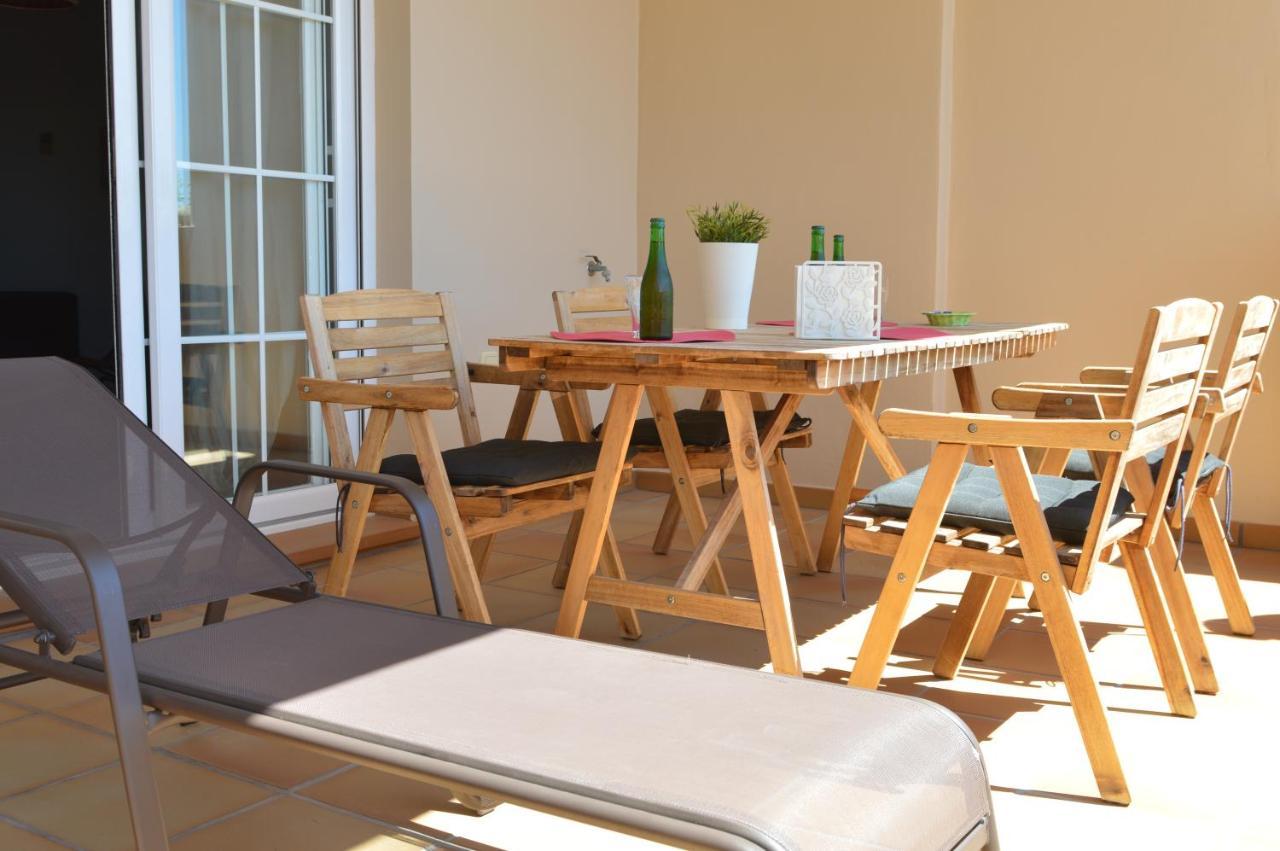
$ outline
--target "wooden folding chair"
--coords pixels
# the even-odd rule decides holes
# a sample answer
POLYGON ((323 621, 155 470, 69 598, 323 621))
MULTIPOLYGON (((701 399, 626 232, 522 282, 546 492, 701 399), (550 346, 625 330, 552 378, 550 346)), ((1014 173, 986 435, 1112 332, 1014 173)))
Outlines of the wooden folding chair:
POLYGON ((1101 418, 1014 419, 1004 415, 949 414, 888 410, 880 418, 881 429, 890 437, 939 441, 930 466, 868 493, 846 517, 845 542, 850 548, 894 556, 869 629, 849 679, 850 686, 877 687, 916 586, 923 577, 949 567, 973 573, 933 672, 953 678, 997 580, 1031 581, 1102 798, 1128 804, 1129 794, 1080 628, 1071 609, 1068 592, 1082 593, 1088 587, 1093 566, 1120 553, 1131 580, 1171 710, 1186 715, 1195 712, 1187 675, 1150 553, 1164 526, 1164 509, 1197 400, 1222 305, 1190 298, 1150 311, 1131 379, 1120 393, 1094 396, 1101 418), (1101 482, 1076 482, 1056 477, 1032 477, 1024 448, 1052 451, 1089 450, 1102 461, 1101 482), (975 444, 989 448, 995 469, 965 464, 966 452, 975 444), (1152 482, 1145 455, 1163 447, 1167 457, 1152 482), (1130 494, 1120 488, 1123 473, 1148 484, 1146 491, 1130 494))
MULTIPOLYGON (((540 373, 518 373, 465 362, 450 294, 394 289, 370 289, 301 299, 314 376, 297 380, 301 399, 321 403, 334 466, 370 472, 392 472, 421 481, 439 514, 460 609, 467 619, 491 622, 480 582, 494 534, 582 510, 590 490, 598 448, 578 432, 567 385, 547 381, 540 373), (482 441, 472 390, 473 381, 517 386, 517 398, 504 440, 482 441), (565 441, 558 443, 526 440, 532 416, 541 391, 550 392, 565 441), (429 411, 457 408, 465 447, 443 453, 429 411), (415 455, 382 458, 395 414, 405 417, 415 455), (353 407, 369 409, 359 455, 354 455, 343 410, 353 407), (520 479, 515 483, 491 483, 509 475, 520 479)), ((340 544, 330 564, 324 592, 345 596, 361 536, 369 512, 408 517, 412 514, 403 497, 357 484, 343 498, 340 544)), ((608 577, 625 578, 613 533, 607 532, 601 568, 608 577)), ((624 636, 637 638, 641 632, 633 609, 617 608, 624 636)))
MULTIPOLYGON (((1176 529, 1182 520, 1179 510, 1190 511, 1221 595, 1231 629, 1236 635, 1254 635, 1254 623, 1242 590, 1228 540, 1228 531, 1214 501, 1221 492, 1230 470, 1229 464, 1244 414, 1251 396, 1263 392, 1260 363, 1280 311, 1280 300, 1270 296, 1258 296, 1238 303, 1229 333, 1225 335, 1218 368, 1207 372, 1189 449, 1184 451, 1180 469, 1186 480, 1182 506, 1172 501, 1169 512, 1170 525, 1176 529), (1212 451, 1215 438, 1220 438, 1216 452, 1212 451), (1199 471, 1192 481, 1188 470, 1199 471)), ((1082 371, 1081 381, 1093 384, 1111 384, 1127 382, 1129 370, 1104 367, 1089 367, 1082 371)))
MULTIPOLYGON (((727 441, 710 445, 679 425, 686 412, 676 410, 667 388, 658 386, 645 388, 654 418, 637 422, 631 447, 637 451, 631 458, 634 468, 669 470, 673 484, 651 549, 657 554, 667 553, 681 516, 695 542, 701 539, 707 528, 707 519, 699 495, 699 488, 732 476, 735 464, 727 441), (659 436, 658 444, 640 442, 636 439, 652 441, 653 431, 659 436)), ((632 330, 632 321, 624 287, 591 287, 573 291, 555 291, 552 296, 560 332, 632 330)), ((783 453, 784 448, 805 448, 812 444, 812 431, 806 422, 797 418, 788 428, 767 467, 798 569, 804 573, 816 573, 800 507, 783 453)), ((705 582, 709 591, 727 593, 727 587, 721 565, 715 560, 705 582)), ((751 395, 758 426, 764 423, 773 410, 761 392, 751 395)), ((557 587, 564 587, 574 535, 568 537, 556 578, 557 587)), ((576 408, 590 428, 593 423, 587 394, 579 389, 574 391, 576 408)), ((720 395, 718 391, 705 392, 698 411, 719 413, 720 395)), ((704 419, 715 423, 715 416, 704 419)))

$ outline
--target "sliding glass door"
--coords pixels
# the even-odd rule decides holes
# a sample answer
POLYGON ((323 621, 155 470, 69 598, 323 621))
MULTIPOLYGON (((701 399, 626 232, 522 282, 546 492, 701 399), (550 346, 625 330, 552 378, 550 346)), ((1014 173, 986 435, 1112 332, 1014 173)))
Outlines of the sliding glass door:
MULTIPOLYGON (((318 412, 296 398, 295 381, 308 370, 308 357, 298 301, 302 294, 322 294, 357 286, 357 218, 354 3, 350 0, 142 0, 151 43, 144 58, 143 78, 153 84, 144 148, 150 143, 147 215, 156 217, 148 238, 172 239, 169 249, 149 252, 148 319, 152 425, 213 487, 228 497, 243 470, 261 458, 327 461, 327 450, 318 412), (167 62, 171 61, 171 98, 155 78, 167 62)), ((273 473, 265 478, 262 519, 298 515, 331 502, 330 496, 302 477, 273 473)))

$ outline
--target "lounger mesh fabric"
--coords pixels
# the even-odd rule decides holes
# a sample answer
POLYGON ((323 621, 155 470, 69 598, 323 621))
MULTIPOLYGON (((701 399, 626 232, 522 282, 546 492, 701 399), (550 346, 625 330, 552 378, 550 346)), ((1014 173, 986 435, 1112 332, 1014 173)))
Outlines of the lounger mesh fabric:
MULTIPOLYGON (((710 448, 719 448, 729 445, 729 434, 724 412, 716 410, 707 411, 691 409, 680 409, 674 415, 682 443, 687 446, 710 448)), ((641 418, 635 422, 630 443, 632 447, 652 447, 661 445, 661 440, 654 418, 641 418)), ((811 419, 794 414, 786 429, 787 434, 811 426, 811 419)), ((753 411, 757 429, 762 431, 767 425, 773 411, 753 411)), ((597 438, 604 424, 600 424, 592 431, 597 438)))
MULTIPOLYGON (((706 825, 734 825, 733 831, 766 847, 796 849, 950 849, 991 810, 978 747, 961 721, 940 706, 921 700, 642 651, 445 619, 347 600, 323 597, 197 630, 155 638, 138 644, 135 654, 143 682, 374 743, 706 825)), ((101 660, 90 656, 77 661, 97 667, 101 660)))
MULTIPOLYGON (((951 525, 970 526, 994 533, 1013 534, 1014 529, 996 472, 992 468, 965 463, 962 467, 946 507, 943 522, 951 525)), ((1073 544, 1081 544, 1085 537, 1100 488, 1097 481, 1035 475, 1033 481, 1048 526, 1054 539, 1073 544)), ((919 495, 928 468, 924 467, 874 489, 855 503, 860 509, 877 514, 905 518, 909 516, 919 495)), ((1132 506, 1133 498, 1126 490, 1120 489, 1113 507, 1112 522, 1120 519, 1132 506)))
MULTIPOLYGON (((94 535, 108 548, 120 572, 128 617, 135 618, 214 599, 299 583, 307 578, 249 524, 242 522, 230 505, 85 371, 57 358, 0 360, 0 395, 7 411, 0 419, 0 511, 72 524, 94 535)), ((57 649, 69 652, 77 635, 91 631, 95 625, 86 577, 76 558, 60 544, 0 529, 0 585, 39 626, 53 632, 57 649)))

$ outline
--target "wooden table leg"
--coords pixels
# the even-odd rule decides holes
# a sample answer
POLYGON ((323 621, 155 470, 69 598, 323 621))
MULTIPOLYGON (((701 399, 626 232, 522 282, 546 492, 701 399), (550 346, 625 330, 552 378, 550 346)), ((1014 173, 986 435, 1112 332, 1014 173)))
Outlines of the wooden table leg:
POLYGON ((801 676, 801 668, 782 562, 764 470, 768 456, 763 454, 756 429, 751 401, 748 394, 738 391, 724 391, 722 396, 743 511, 749 542, 766 637, 774 672, 801 676))
MULTIPOLYGON (((981 400, 972 366, 962 366, 954 369, 953 374, 962 410, 969 413, 982 413, 982 407, 981 400)), ((992 457, 990 452, 985 446, 973 445, 972 450, 975 463, 986 466, 992 466, 992 457)))
MULTIPOLYGON (((706 534, 696 544, 690 560, 676 582, 676 587, 685 590, 695 590, 700 587, 710 568, 711 561, 721 549, 742 509, 742 494, 736 486, 723 501, 720 510, 710 525, 706 534)), ((759 443, 763 454, 774 452, 785 431, 786 425, 800 403, 800 396, 791 394, 782 396, 775 408, 775 412, 764 437, 759 443)))
MULTIPOLYGON (((675 418, 675 408, 667 388, 659 385, 645 388, 671 476, 674 495, 678 501, 693 541, 699 541, 707 531, 707 519, 675 418)), ((707 588, 714 593, 727 594, 729 590, 720 562, 717 557, 712 562, 710 571, 705 580, 707 588)))
POLYGON ((556 625, 556 633, 563 636, 578 637, 587 606, 586 593, 588 583, 595 571, 605 542, 608 524, 625 464, 628 447, 643 388, 638 385, 619 384, 615 386, 604 421, 599 458, 589 497, 583 511, 583 518, 556 625))
MULTIPOLYGON (((866 437, 856 423, 851 423, 835 486, 820 541, 816 565, 817 569, 824 572, 832 572, 838 552, 844 517, 856 483, 865 453, 866 437)), ((849 389, 850 393, 859 394, 873 413, 877 405, 882 382, 874 381, 849 389)))

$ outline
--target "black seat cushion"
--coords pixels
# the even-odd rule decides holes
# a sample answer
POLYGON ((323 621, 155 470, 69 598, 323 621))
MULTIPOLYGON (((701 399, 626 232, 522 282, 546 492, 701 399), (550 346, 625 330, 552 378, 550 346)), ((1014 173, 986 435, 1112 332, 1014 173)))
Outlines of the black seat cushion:
MULTIPOLYGON (((493 439, 470 446, 445 450, 441 454, 451 485, 516 487, 593 471, 597 463, 600 445, 596 443, 493 439)), ((385 457, 380 468, 383 473, 402 476, 422 485, 422 477, 416 456, 411 453, 385 457)))
MULTIPOLYGON (((1068 478, 1077 479, 1092 479, 1095 475, 1088 452, 1081 450, 1075 450, 1070 453, 1063 475, 1068 478)), ((1225 462, 1211 453, 1206 453, 1200 468, 1197 484, 1204 482, 1216 471, 1226 466, 1225 462)), ((1153 479, 1157 478, 1166 454, 1166 448, 1160 448, 1145 455, 1153 479)), ((1175 474, 1175 481, 1185 475, 1190 462, 1191 450, 1187 449, 1181 453, 1175 474)), ((1168 503, 1172 505, 1177 499, 1176 483, 1170 490, 1168 503)))
MULTIPOLYGON (((709 448, 720 448, 729 444, 728 428, 723 411, 716 410, 708 411, 692 409, 681 409, 676 412, 675 418, 682 442, 685 446, 693 446, 709 448)), ((635 421, 630 446, 637 447, 661 446, 661 442, 655 419, 644 418, 635 421)), ((786 430, 789 433, 810 427, 812 420, 794 414, 786 430)), ((772 415, 772 411, 753 411, 757 430, 763 430, 772 415)), ((598 425, 592 434, 598 438, 603 425, 598 425)))
MULTIPOLYGON (((1014 534, 1014 529, 995 471, 989 467, 964 464, 946 508, 943 522, 949 525, 974 527, 993 533, 1014 534)), ((1073 544, 1083 543, 1101 485, 1095 481, 1035 475, 1033 479, 1053 539, 1073 544)), ((878 515, 907 518, 916 502, 928 467, 917 470, 873 490, 855 504, 860 508, 878 515)), ((1118 520, 1133 505, 1133 498, 1126 490, 1120 489, 1110 522, 1118 520)))

